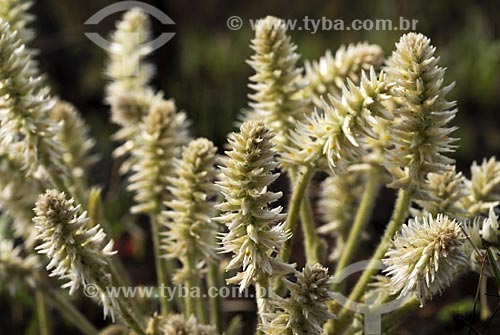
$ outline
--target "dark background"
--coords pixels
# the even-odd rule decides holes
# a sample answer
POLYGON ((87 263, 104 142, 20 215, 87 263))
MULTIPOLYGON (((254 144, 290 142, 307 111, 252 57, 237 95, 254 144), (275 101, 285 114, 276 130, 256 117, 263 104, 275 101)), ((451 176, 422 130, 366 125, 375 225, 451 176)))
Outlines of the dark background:
MULTIPOLYGON (((347 23, 355 19, 392 19, 397 23, 400 16, 409 19, 418 19, 417 31, 429 36, 441 57, 441 65, 448 68, 446 83, 457 82, 449 98, 458 101, 459 114, 454 123, 461 128, 455 134, 461 138, 460 147, 455 155, 458 167, 468 176, 471 162, 500 153, 500 123, 498 115, 500 111, 500 3, 496 1, 474 1, 456 0, 434 1, 314 1, 175 1, 147 1, 171 17, 177 24, 164 27, 153 17, 154 38, 164 31, 176 32, 175 37, 155 52, 151 60, 158 68, 154 85, 165 92, 167 97, 175 99, 179 108, 186 110, 193 122, 193 135, 211 138, 221 148, 227 133, 234 130, 234 123, 240 110, 247 105, 247 79, 253 72, 245 62, 252 53, 248 45, 253 35, 247 19, 257 19, 270 14, 285 19, 301 19, 306 15, 313 19, 344 19, 347 23), (241 16, 245 23, 241 30, 234 31, 227 29, 226 20, 233 15, 241 16)), ((105 52, 85 37, 84 32, 96 31, 107 37, 122 13, 118 13, 103 20, 98 26, 90 27, 83 24, 92 14, 114 2, 92 0, 82 1, 38 0, 32 10, 38 18, 32 26, 38 31, 33 46, 41 51, 38 58, 55 94, 75 104, 90 125, 103 160, 92 170, 91 180, 104 186, 108 191, 113 167, 110 154, 116 144, 110 141, 109 137, 117 128, 109 123, 109 110, 103 103, 105 52)), ((367 40, 382 46, 388 57, 403 31, 319 31, 315 34, 303 31, 291 31, 291 35, 303 59, 315 59, 323 55, 326 49, 334 51, 342 44, 367 40)), ((448 314, 439 325, 435 313, 445 302, 474 296, 477 277, 465 278, 457 290, 448 290, 446 295, 419 312, 419 319, 408 322, 401 329, 401 334, 457 334, 466 333, 462 322, 448 314), (424 326, 420 323, 427 318, 431 321, 424 326)), ((143 283, 154 283, 153 264, 145 263, 144 259, 153 259, 143 251, 149 249, 146 234, 131 230, 117 240, 120 254, 126 258, 129 248, 133 250, 128 266, 137 281, 143 283)), ((391 209, 393 196, 391 192, 382 192, 375 215, 374 236, 382 230, 391 209)), ((108 193, 108 216, 121 222, 130 202, 130 196, 108 193)), ((14 317, 13 335, 23 328, 16 307, 11 311, 14 317)), ((377 241, 377 237, 367 242, 365 249, 370 250, 377 241)), ((93 305, 82 304, 81 308, 92 314, 93 305)), ((140 221, 138 227, 147 227, 147 223, 140 221)))

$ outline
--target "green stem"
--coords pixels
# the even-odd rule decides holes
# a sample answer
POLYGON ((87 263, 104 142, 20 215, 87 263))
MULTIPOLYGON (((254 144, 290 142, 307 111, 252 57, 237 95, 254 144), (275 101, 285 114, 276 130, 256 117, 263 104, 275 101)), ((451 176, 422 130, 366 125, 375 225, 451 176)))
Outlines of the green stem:
MULTIPOLYGON (((168 276, 165 261, 161 258, 160 239, 159 224, 157 221, 156 216, 152 214, 150 218, 154 250, 156 271, 157 273, 158 286, 161 290, 166 287, 168 287, 168 276)), ((168 300, 166 295, 160 294, 160 300, 161 312, 162 316, 166 317, 170 310, 170 303, 168 300)))
POLYGON ((319 249, 318 248, 318 237, 316 233, 316 229, 312 213, 311 204, 307 196, 302 200, 300 212, 300 217, 305 243, 305 247, 306 259, 308 263, 313 264, 319 262, 318 253, 319 249))
POLYGON ((191 291, 196 285, 196 278, 194 272, 194 260, 192 256, 188 253, 186 265, 187 267, 187 271, 189 274, 187 279, 185 282, 186 295, 185 300, 185 314, 188 319, 192 315, 196 315, 196 302, 194 298, 191 293, 191 291))
POLYGON ((261 318, 263 314, 268 312, 268 306, 270 296, 269 283, 269 278, 266 276, 261 274, 255 286, 256 291, 257 313, 257 326, 256 335, 261 335, 264 333, 259 329, 259 325, 262 323, 261 318))
MULTIPOLYGON (((196 306, 196 316, 198 321, 202 324, 206 324, 207 322, 207 317, 208 311, 206 305, 206 300, 207 299, 202 296, 195 298, 196 306)), ((206 288, 203 282, 199 276, 197 276, 196 279, 196 284, 199 288, 199 292, 206 292, 206 288)))
MULTIPOLYGON (((217 333, 222 333, 222 318, 221 303, 220 298, 218 294, 212 294, 209 296, 210 310, 210 323, 216 327, 217 333)), ((214 287, 218 288, 220 287, 220 283, 219 269, 218 264, 214 263, 210 263, 209 267, 207 280, 209 289, 214 287)))
MULTIPOLYGON (((286 230, 287 230, 293 235, 296 229, 299 215, 299 213, 304 195, 311 177, 315 169, 311 167, 305 167, 298 173, 298 177, 296 179, 293 191, 288 210, 286 226, 286 230)), ((293 237, 284 242, 280 255, 283 262, 288 262, 291 255, 293 237)))
POLYGON ((47 309, 46 300, 41 290, 36 290, 35 295, 37 311, 38 320, 40 333, 42 335, 48 335, 52 332, 50 332, 48 317, 48 313, 47 309))
POLYGON ((480 288, 480 319, 483 321, 487 320, 490 316, 491 315, 491 311, 488 304, 487 295, 487 279, 489 279, 485 276, 483 274, 480 278, 480 284, 479 282, 480 288))
MULTIPOLYGON (((375 203, 375 199, 377 195, 380 184, 381 170, 377 167, 372 167, 367 176, 368 179, 366 185, 361 201, 356 214, 354 222, 344 247, 341 252, 334 274, 335 279, 351 261, 356 251, 356 249, 359 244, 359 238, 371 216, 375 203)), ((334 282, 332 285, 332 291, 337 292, 341 284, 340 282, 334 282)))
POLYGON ((145 331, 135 317, 137 314, 131 312, 125 302, 124 302, 120 299, 119 298, 118 303, 121 311, 121 315, 126 324, 138 335, 147 335, 145 331))
MULTIPOLYGON (((390 246, 391 241, 396 232, 399 230, 407 216, 407 212, 409 207, 411 198, 409 190, 404 189, 400 189, 391 220, 387 227, 383 237, 369 263, 349 296, 348 301, 353 302, 357 302, 363 295, 367 286, 371 280, 374 274, 378 271, 381 260, 390 246)), ((332 322, 329 322, 326 329, 328 334, 341 334, 350 319, 349 306, 344 306, 339 315, 335 327, 334 327, 332 322)))
POLYGON ((58 290, 45 288, 43 291, 49 303, 57 309, 67 321, 71 323, 81 332, 86 335, 98 335, 99 331, 89 322, 87 318, 80 313, 67 299, 65 295, 61 294, 58 290))
MULTIPOLYGON (((109 263, 109 270, 111 274, 112 285, 119 287, 131 287, 132 285, 127 282, 123 277, 122 272, 118 266, 121 265, 121 262, 113 261, 119 256, 115 255, 111 259, 109 263)), ((127 297, 126 299, 128 303, 130 303, 132 309, 134 313, 138 314, 145 309, 138 303, 137 299, 134 295, 133 297, 127 297)))

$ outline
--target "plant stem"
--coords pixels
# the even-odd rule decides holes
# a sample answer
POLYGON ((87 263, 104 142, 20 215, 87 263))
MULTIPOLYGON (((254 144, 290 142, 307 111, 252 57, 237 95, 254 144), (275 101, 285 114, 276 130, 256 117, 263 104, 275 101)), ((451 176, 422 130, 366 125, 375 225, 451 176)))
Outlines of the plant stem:
POLYGON ((196 278, 194 272, 194 261, 192 256, 188 251, 187 262, 187 270, 189 274, 187 279, 185 282, 186 295, 185 300, 185 315, 188 319, 192 315, 196 315, 196 302, 194 298, 190 293, 192 289, 196 286, 196 278))
POLYGON ((87 318, 80 313, 67 299, 65 295, 61 294, 58 290, 52 289, 44 288, 43 293, 46 297, 49 302, 59 311, 66 320, 70 322, 81 332, 86 335, 98 335, 99 331, 89 322, 87 318))
MULTIPOLYGON (((195 298, 196 306, 196 316, 198 321, 202 324, 206 324, 207 322, 207 314, 208 310, 206 306, 206 298, 204 298, 202 294, 201 296, 195 298)), ((206 292, 206 288, 203 282, 202 278, 201 278, 197 275, 195 282, 196 286, 197 284, 200 292, 206 292)))
POLYGON ((304 235, 305 247, 306 259, 308 263, 313 264, 317 263, 319 261, 318 254, 318 245, 319 241, 316 233, 316 229, 312 213, 311 204, 307 195, 303 199, 301 205, 300 213, 300 217, 302 229, 304 235))
POLYGON ((121 311, 121 315, 126 324, 138 335, 147 335, 145 331, 135 317, 134 313, 131 313, 127 305, 120 299, 118 299, 118 303, 121 311))
POLYGON ((269 291, 269 278, 261 274, 255 286, 256 293, 257 311, 257 327, 256 334, 259 335, 264 333, 258 328, 261 323, 261 318, 263 314, 268 312, 268 301, 270 292, 269 291))
MULTIPOLYGON (((334 278, 336 278, 346 266, 350 263, 356 252, 356 248, 359 244, 359 238, 371 216, 375 203, 375 199, 377 195, 380 184, 381 171, 379 167, 372 167, 368 174, 367 178, 366 186, 351 229, 344 247, 341 252, 334 274, 334 278)), ((332 285, 332 291, 337 292, 341 284, 340 282, 334 282, 332 285)))
MULTIPOLYGON (((348 301, 357 302, 363 295, 367 286, 371 280, 374 274, 378 271, 381 260, 390 246, 391 241, 394 235, 404 223, 411 200, 410 191, 405 189, 399 189, 398 196, 391 220, 386 229, 381 241, 378 246, 369 263, 349 296, 348 301)), ((339 315, 335 327, 334 326, 333 322, 329 322, 326 328, 328 334, 341 334, 350 319, 349 310, 349 306, 344 306, 339 315)))
MULTIPOLYGON (((155 263, 157 275, 158 286, 162 291, 168 284, 168 277, 166 269, 166 265, 164 261, 161 257, 159 224, 155 215, 153 213, 150 217, 154 250, 155 259, 155 263)), ((162 316, 166 317, 170 310, 170 303, 167 298, 165 294, 160 294, 159 296, 162 316)))
MULTIPOLYGON (((109 270, 111 274, 111 284, 118 287, 131 287, 132 285, 127 282, 127 281, 123 279, 122 271, 125 269, 121 269, 117 266, 121 264, 121 262, 112 261, 119 256, 115 255, 110 259, 109 266, 109 270)), ((138 302, 135 296, 130 297, 126 297, 128 303, 130 303, 132 309, 137 315, 140 311, 144 311, 144 309, 138 302)))
MULTIPOLYGON (((298 174, 295 183, 294 187, 288 210, 286 226, 285 229, 289 231, 293 235, 296 229, 299 213, 302 203, 302 201, 310 179, 315 169, 311 167, 304 167, 298 174)), ((293 237, 284 242, 280 255, 283 262, 288 262, 291 255, 293 237)))
POLYGON ((35 289, 35 296, 37 311, 38 321, 40 333, 42 335, 49 335, 51 334, 49 326, 47 306, 46 304, 46 300, 42 292, 42 291, 37 289, 36 291, 35 289))
MULTIPOLYGON (((212 294, 209 296, 210 308, 210 323, 216 327, 217 333, 222 333, 222 319, 221 302, 218 294, 212 294)), ((209 267, 207 280, 209 289, 213 287, 220 288, 220 283, 219 269, 218 264, 210 263, 209 267)))
POLYGON ((487 320, 490 316, 491 315, 491 311, 488 304, 487 297, 487 279, 489 279, 485 276, 483 274, 480 278, 480 319, 483 321, 487 320))

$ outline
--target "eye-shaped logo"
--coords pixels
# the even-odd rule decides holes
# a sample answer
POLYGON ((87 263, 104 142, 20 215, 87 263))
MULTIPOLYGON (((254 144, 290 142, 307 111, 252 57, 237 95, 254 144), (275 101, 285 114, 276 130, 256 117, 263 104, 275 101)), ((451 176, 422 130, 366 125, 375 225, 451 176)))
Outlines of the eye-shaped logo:
MULTIPOLYGON (((164 25, 172 25, 176 23, 168 16, 157 8, 149 4, 138 1, 122 1, 108 6, 100 10, 89 18, 84 24, 87 25, 95 25, 99 23, 108 16, 118 12, 126 11, 135 8, 140 8, 144 12, 156 18, 164 25)), ((152 51, 159 48, 168 42, 176 34, 171 32, 162 32, 157 38, 142 45, 138 45, 138 48, 145 50, 152 51)), ((105 39, 97 33, 93 32, 89 32, 84 35, 97 45, 108 52, 112 52, 113 48, 113 43, 105 39)), ((130 36, 134 40, 138 40, 138 36, 130 36)))

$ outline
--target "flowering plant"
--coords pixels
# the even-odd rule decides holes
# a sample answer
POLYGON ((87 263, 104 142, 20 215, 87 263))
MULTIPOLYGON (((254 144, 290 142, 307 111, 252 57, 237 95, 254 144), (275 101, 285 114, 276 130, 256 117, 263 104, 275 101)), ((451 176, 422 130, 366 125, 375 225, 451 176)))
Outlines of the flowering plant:
MULTIPOLYGON (((87 125, 73 106, 53 96, 29 46, 34 33, 27 27, 32 18, 24 1, 2 1, 0 23, 0 211, 8 225, 0 236, 0 283, 13 294, 22 288, 34 292, 41 335, 50 334, 47 303, 82 333, 153 335, 242 333, 242 320, 225 313, 227 302, 215 295, 191 295, 192 288, 205 292, 228 285, 255 290, 256 334, 359 334, 358 316, 351 313, 350 304, 364 300, 364 293, 378 296, 373 305, 404 299, 399 312, 382 317, 382 332, 396 327, 399 320, 451 287, 462 272, 473 271, 500 281, 500 230, 496 213, 500 199, 500 162, 493 158, 472 165, 470 180, 458 172, 450 155, 458 145, 451 123, 457 112, 456 103, 446 98, 454 84, 445 85, 445 74, 429 38, 414 32, 403 35, 387 60, 379 46, 365 42, 341 47, 334 55, 329 51, 317 61, 305 61, 305 69, 300 67, 300 57, 283 20, 268 16, 257 22, 249 64, 256 73, 249 77, 251 93, 238 130, 228 135, 223 155, 208 138, 192 138, 188 116, 150 83, 156 70, 147 60, 150 50, 142 46, 152 39, 148 19, 139 8, 127 11, 116 27, 106 69, 106 103, 110 105, 111 119, 118 127, 114 157, 119 159, 126 189, 134 195, 130 215, 147 215, 151 230, 158 289, 180 284, 189 291, 185 296, 168 297, 158 293, 144 301, 135 296, 111 295, 109 288, 133 286, 114 246, 112 229, 100 209, 106 205, 97 188, 90 187, 85 173, 97 159, 87 125), (354 260, 375 207, 378 192, 384 185, 398 192, 393 214, 363 273, 350 292, 337 279, 354 260), (93 298, 114 325, 99 331, 71 302, 68 296, 94 288, 93 298), (320 180, 317 204, 322 217, 317 219, 308 186, 320 180), (280 176, 289 180, 290 194, 277 190, 280 176), (348 294, 348 303, 342 305, 335 297, 348 294), (306 260, 301 264, 301 242, 306 260), (140 43, 127 38, 134 33, 140 43), (379 263, 387 267, 378 274, 379 263)), ((481 308, 487 311, 487 303, 481 298, 481 308)))

